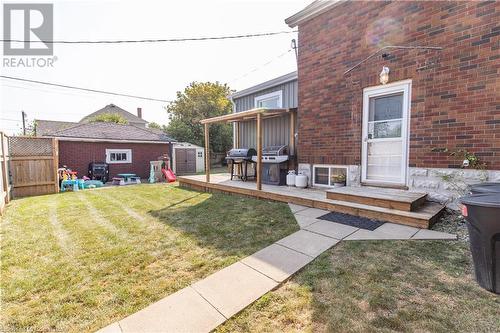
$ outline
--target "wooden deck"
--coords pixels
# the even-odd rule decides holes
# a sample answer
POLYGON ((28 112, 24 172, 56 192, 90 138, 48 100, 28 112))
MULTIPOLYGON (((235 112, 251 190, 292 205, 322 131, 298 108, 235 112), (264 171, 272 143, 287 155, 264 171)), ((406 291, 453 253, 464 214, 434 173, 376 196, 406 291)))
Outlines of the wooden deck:
MULTIPOLYGON (((262 185, 262 190, 256 190, 255 182, 243 182, 239 180, 230 180, 229 174, 212 174, 208 184, 205 180, 205 175, 199 175, 178 177, 180 186, 208 192, 216 191, 253 197, 264 199, 297 204, 332 211, 334 211, 407 225, 423 228, 427 228, 433 224, 444 207, 439 204, 427 201, 422 202, 421 195, 416 195, 419 204, 414 204, 414 209, 410 211, 406 210, 396 209, 379 205, 356 202, 356 200, 348 200, 347 196, 344 200, 327 199, 327 191, 316 189, 302 189, 284 186, 262 185)), ((379 201, 384 202, 376 194, 376 190, 370 190, 372 199, 380 199, 379 201)), ((389 196, 388 189, 383 189, 380 196, 389 196)))

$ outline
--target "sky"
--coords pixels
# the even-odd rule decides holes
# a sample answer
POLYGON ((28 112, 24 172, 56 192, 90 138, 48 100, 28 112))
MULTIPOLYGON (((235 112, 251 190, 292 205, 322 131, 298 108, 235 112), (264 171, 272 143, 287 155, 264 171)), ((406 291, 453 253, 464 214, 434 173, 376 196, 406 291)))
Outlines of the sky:
MULTIPOLYGON (((233 90, 240 90, 273 78, 296 70, 296 60, 294 52, 290 51, 292 38, 298 38, 296 33, 231 40, 178 42, 146 44, 54 44, 54 56, 58 58, 51 67, 40 68, 6 67, 2 59, 0 70, 2 75, 20 77, 28 79, 149 97, 170 101, 191 82, 216 81, 227 83, 233 90)), ((54 40, 101 40, 148 39, 221 36, 295 30, 285 24, 284 20, 309 4, 313 0, 238 1, 107 1, 54 1, 54 40)), ((21 126, 21 111, 25 111, 29 120, 36 119, 78 121, 84 116, 112 103, 134 113, 138 107, 142 107, 144 119, 167 125, 168 117, 164 107, 169 103, 157 102, 77 91, 9 80, 0 78, 0 129, 8 134, 19 133, 21 126)), ((24 21, 12 19, 13 31, 22 26, 24 21)))

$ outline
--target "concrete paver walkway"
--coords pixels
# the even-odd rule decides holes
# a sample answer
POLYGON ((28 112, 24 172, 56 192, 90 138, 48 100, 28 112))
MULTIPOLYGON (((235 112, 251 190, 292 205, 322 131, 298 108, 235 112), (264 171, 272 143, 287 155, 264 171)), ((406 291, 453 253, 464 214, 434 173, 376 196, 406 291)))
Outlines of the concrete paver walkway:
POLYGON ((456 239, 455 235, 390 223, 386 223, 373 231, 353 227, 338 223, 317 219, 329 211, 290 204, 289 205, 301 229, 269 246, 177 292, 162 299, 135 313, 98 331, 100 333, 157 332, 209 332, 277 286, 310 262, 316 257, 342 240, 350 240, 441 239, 456 239))
POLYGON ((278 282, 282 282, 288 278, 315 258, 301 253, 275 243, 263 249, 248 257, 244 258, 241 262, 258 271, 278 282))

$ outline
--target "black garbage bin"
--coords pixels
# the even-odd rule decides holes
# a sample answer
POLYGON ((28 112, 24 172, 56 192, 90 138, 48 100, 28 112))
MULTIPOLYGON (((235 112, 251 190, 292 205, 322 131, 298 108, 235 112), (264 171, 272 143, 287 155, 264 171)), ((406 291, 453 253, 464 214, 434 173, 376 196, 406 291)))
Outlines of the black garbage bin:
POLYGON ((462 213, 466 217, 470 241, 470 246, 474 264, 476 279, 480 286, 495 293, 500 294, 500 193, 495 193, 491 194, 483 194, 473 195, 461 198, 460 200, 463 205, 462 213))
POLYGON ((484 183, 477 184, 471 186, 471 191, 470 189, 471 194, 477 194, 496 193, 500 193, 500 183, 496 182, 486 182, 484 183))

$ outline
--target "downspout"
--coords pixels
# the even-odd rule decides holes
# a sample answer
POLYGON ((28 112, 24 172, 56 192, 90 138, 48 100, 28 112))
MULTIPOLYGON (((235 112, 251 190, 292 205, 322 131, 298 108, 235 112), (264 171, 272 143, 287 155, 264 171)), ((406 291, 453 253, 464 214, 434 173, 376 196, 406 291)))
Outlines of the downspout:
MULTIPOLYGON (((236 123, 234 122, 232 123, 233 131, 233 148, 236 148, 236 123)), ((229 99, 232 105, 233 111, 233 113, 236 113, 236 105, 233 99, 232 95, 229 95, 229 99)))

